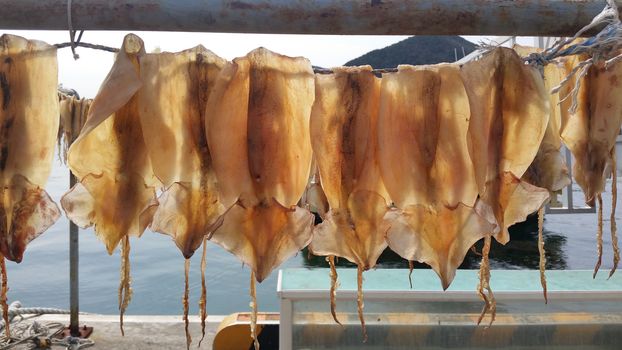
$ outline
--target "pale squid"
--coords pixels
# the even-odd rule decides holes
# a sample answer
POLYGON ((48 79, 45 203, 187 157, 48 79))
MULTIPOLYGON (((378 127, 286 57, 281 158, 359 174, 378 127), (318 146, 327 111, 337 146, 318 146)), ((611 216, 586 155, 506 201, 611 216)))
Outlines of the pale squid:
POLYGON ((79 98, 72 96, 65 96, 59 94, 60 98, 60 123, 57 142, 61 159, 65 164, 67 161, 67 153, 70 146, 79 135, 82 128, 85 123, 92 100, 90 99, 79 98))
POLYGON ((5 258, 18 263, 22 261, 27 244, 48 229, 60 216, 60 210, 44 189, 48 179, 51 169, 59 123, 59 105, 57 93, 58 75, 56 48, 43 42, 5 34, 0 37, 0 196, 0 258, 2 285, 0 300, 3 310, 7 336, 10 337, 6 294, 8 289, 5 258))
MULTIPOLYGON (((305 189, 310 172, 312 153, 309 131, 309 120, 314 97, 313 71, 308 59, 282 56, 259 47, 245 56, 225 65, 218 77, 207 104, 205 116, 207 139, 218 183, 220 200, 227 210, 222 224, 213 234, 210 239, 235 255, 251 268, 251 291, 254 291, 254 279, 260 282, 266 278, 272 270, 309 243, 312 234, 313 216, 308 210, 296 206, 305 189)), ((257 305, 253 292, 251 332, 257 346, 255 327, 257 305)))
POLYGON ((138 93, 141 87, 139 58, 145 54, 143 41, 132 33, 126 36, 112 68, 91 105, 86 122, 79 136, 68 150, 68 166, 79 181, 60 201, 69 218, 79 226, 84 228, 94 225, 96 234, 105 244, 110 255, 121 241, 121 279, 119 289, 120 326, 123 334, 123 316, 131 298, 129 259, 129 236, 140 236, 150 223, 157 205, 155 190, 158 182, 153 173, 143 136, 139 115, 138 93))
POLYGON ((328 260, 331 267, 331 313, 337 322, 334 299, 337 279, 333 256, 343 257, 358 266, 358 311, 363 330, 363 338, 367 337, 363 315, 362 272, 374 267, 378 258, 387 246, 385 237, 386 229, 383 224, 383 218, 388 209, 388 196, 380 174, 377 147, 377 126, 380 92, 380 79, 374 75, 370 66, 349 68, 334 68, 332 74, 316 75, 316 97, 311 116, 311 140, 319 171, 321 186, 325 193, 330 208, 322 223, 316 226, 310 249, 316 255, 329 256, 328 260))
POLYGON ((537 69, 524 64, 522 60, 512 49, 498 48, 491 51, 478 61, 470 61, 462 67, 461 71, 471 110, 468 132, 469 152, 473 161, 476 181, 480 198, 480 212, 492 223, 496 225, 495 229, 485 233, 485 241, 480 276, 479 293, 486 303, 482 316, 490 309, 492 322, 495 316, 495 303, 489 284, 489 272, 488 255, 492 236, 503 245, 510 240, 508 227, 517 222, 524 221, 528 215, 540 209, 549 198, 549 190, 531 184, 521 179, 536 156, 546 131, 550 112, 549 98, 542 77, 537 69), (489 297, 485 296, 483 289, 488 289, 489 297))
MULTIPOLYGON (((560 151, 562 143, 561 134, 562 113, 559 95, 550 91, 563 81, 563 70, 557 63, 553 62, 542 68, 542 73, 544 80, 544 85, 549 98, 549 117, 545 133, 535 158, 524 174, 521 179, 535 186, 547 189, 551 198, 558 192, 571 183, 567 166, 560 151)), ((540 276, 545 302, 547 302, 547 288, 545 274, 546 260, 543 235, 543 224, 544 208, 540 207, 538 214, 538 249, 540 256, 539 266, 540 276)), ((529 47, 515 46, 514 48, 522 57, 541 50, 529 47)))
MULTIPOLYGON (((189 259, 201 244, 205 245, 209 234, 219 223, 219 219, 224 209, 218 198, 214 173, 205 130, 206 104, 217 76, 226 61, 201 46, 177 53, 157 53, 144 55, 140 60, 140 74, 143 84, 139 94, 140 116, 144 138, 155 174, 166 189, 159 198, 159 205, 154 215, 151 230, 172 236, 186 260, 186 280, 184 298, 184 316, 188 345, 191 339, 188 333, 188 277, 189 259)), ((202 294, 199 302, 203 336, 205 335, 206 295, 204 271, 206 259, 204 246, 201 266, 202 278, 202 294)))
POLYGON ((439 275, 443 289, 448 288, 468 249, 494 227, 475 208, 478 193, 473 166, 467 145, 467 131, 470 115, 469 101, 457 65, 443 64, 434 66, 399 66, 397 73, 383 75, 378 131, 379 157, 384 182, 397 210, 390 211, 386 217, 390 227, 387 234, 389 247, 408 261, 416 260, 428 264, 439 275))
MULTIPOLYGON (((601 194, 604 190, 607 176, 612 173, 612 196, 611 233, 614 252, 614 261, 610 276, 615 272, 620 259, 615 218, 615 201, 617 196, 615 147, 616 139, 619 134, 622 121, 622 66, 619 62, 606 68, 604 61, 595 61, 582 78, 575 74, 559 91, 559 97, 566 100, 562 107, 562 129, 561 136, 564 143, 570 150, 574 157, 573 176, 585 194, 586 203, 593 207, 598 200, 598 257, 594 272, 595 277, 601 264, 602 258, 602 201, 601 194), (576 98, 576 111, 570 111, 569 106, 572 98, 576 98), (575 91, 577 96, 572 96, 575 91)), ((563 58, 564 73, 569 74, 588 58, 585 54, 563 58)))

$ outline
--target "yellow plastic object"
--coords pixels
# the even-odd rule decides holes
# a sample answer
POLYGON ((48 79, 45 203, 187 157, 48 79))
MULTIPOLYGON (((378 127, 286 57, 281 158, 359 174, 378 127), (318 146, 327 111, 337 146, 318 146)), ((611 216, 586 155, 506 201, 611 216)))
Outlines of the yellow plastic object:
MULTIPOLYGON (((224 350, 251 349, 253 342, 250 331, 250 313, 234 313, 224 318, 217 330, 213 343, 213 350, 224 350)), ((267 324, 278 324, 280 317, 279 313, 259 313, 257 316, 257 337, 259 338, 262 331, 267 324)))

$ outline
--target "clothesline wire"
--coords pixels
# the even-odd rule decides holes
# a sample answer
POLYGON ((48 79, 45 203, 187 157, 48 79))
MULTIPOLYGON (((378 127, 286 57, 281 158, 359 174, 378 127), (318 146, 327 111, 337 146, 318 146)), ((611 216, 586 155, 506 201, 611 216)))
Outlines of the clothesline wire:
POLYGON ((73 44, 70 42, 66 42, 64 43, 54 44, 53 46, 57 48, 64 48, 68 47, 77 46, 87 48, 115 53, 119 53, 119 49, 102 45, 86 43, 84 42, 74 42, 73 44))
MULTIPOLYGON (((63 42, 65 43, 53 44, 57 49, 70 47, 77 46, 92 49, 105 51, 113 53, 118 53, 120 49, 103 45, 80 42, 73 42, 75 43, 67 42, 63 42)), ((396 68, 384 68, 380 69, 373 69, 372 72, 376 74, 391 73, 397 72, 399 70, 396 68)), ((334 74, 333 70, 325 68, 317 67, 313 67, 314 73, 319 74, 334 74)))

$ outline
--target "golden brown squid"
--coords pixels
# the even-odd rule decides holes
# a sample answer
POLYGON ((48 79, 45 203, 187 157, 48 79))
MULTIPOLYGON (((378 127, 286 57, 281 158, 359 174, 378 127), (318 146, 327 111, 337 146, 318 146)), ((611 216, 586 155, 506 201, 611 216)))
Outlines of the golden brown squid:
POLYGON ((495 231, 485 232, 485 242, 480 273, 479 293, 486 303, 482 315, 489 309, 491 313, 491 323, 495 316, 495 304, 489 284, 489 274, 488 254, 492 236, 503 245, 509 241, 508 227, 517 222, 524 221, 528 215, 540 209, 549 197, 549 190, 531 184, 521 179, 536 156, 546 131, 550 113, 549 97, 540 74, 535 68, 525 65, 520 57, 513 50, 505 48, 497 48, 486 54, 481 60, 469 62, 462 67, 461 72, 470 104, 471 114, 468 132, 469 152, 473 161, 480 200, 480 212, 487 217, 488 221, 496 225, 495 231), (483 289, 488 289, 489 297, 485 296, 483 289))
MULTIPOLYGON (((537 153, 533 161, 526 171, 521 179, 535 186, 547 189, 552 197, 555 193, 560 191, 571 183, 569 176, 568 169, 560 150, 562 144, 561 137, 562 110, 560 104, 559 94, 550 92, 563 80, 563 69, 557 63, 553 62, 542 68, 545 89, 549 98, 550 113, 545 133, 537 153)), ((538 248, 540 256, 539 266, 545 302, 547 301, 547 291, 545 275, 546 260, 543 235, 543 212, 544 208, 540 208, 538 215, 538 248)), ((527 56, 531 53, 541 51, 535 48, 519 46, 513 48, 522 56, 527 56)))
POLYGON ((380 164, 384 181, 391 197, 398 209, 388 213, 386 217, 390 225, 387 237, 390 248, 409 261, 415 260, 429 264, 440 277, 444 290, 448 287, 470 247, 494 227, 474 209, 478 193, 472 164, 467 145, 467 131, 470 116, 468 100, 457 65, 442 64, 435 66, 399 66, 396 74, 386 74, 383 78, 378 127, 380 164))
POLYGON ((152 220, 153 213, 156 207, 155 188, 159 184, 153 173, 143 136, 139 115, 138 95, 141 86, 139 58, 145 54, 143 41, 132 33, 124 38, 123 45, 112 68, 91 105, 86 122, 78 138, 71 146, 68 152, 68 166, 79 181, 62 199, 61 203, 68 217, 79 226, 84 228, 94 225, 96 234, 105 244, 110 255, 121 241, 121 280, 119 288, 120 325, 123 333, 123 315, 131 297, 129 262, 129 235, 140 236, 152 220))
POLYGON ((388 196, 381 177, 378 164, 377 141, 377 125, 380 91, 380 79, 375 77, 370 66, 362 66, 351 68, 334 68, 333 74, 316 76, 316 98, 311 117, 311 140, 320 175, 321 187, 324 191, 330 208, 322 223, 316 226, 310 249, 316 255, 329 256, 328 260, 331 267, 331 310, 333 317, 337 322, 334 298, 337 278, 334 263, 333 256, 343 257, 358 266, 358 308, 364 336, 366 338, 365 324, 362 312, 363 307, 362 292, 362 272, 375 266, 378 258, 387 246, 383 218, 388 209, 388 196))
MULTIPOLYGON (((140 60, 140 72, 143 83, 139 96, 140 116, 144 138, 155 174, 166 188, 159 199, 160 204, 155 212, 151 226, 151 230, 172 236, 186 260, 186 279, 184 298, 184 319, 188 330, 188 277, 189 259, 201 244, 206 244, 207 237, 224 211, 224 207, 220 204, 216 187, 216 180, 208 147, 205 129, 205 107, 217 76, 226 61, 201 46, 177 53, 161 53, 144 55, 140 60)), ((202 277, 202 294, 200 300, 200 314, 202 321, 202 334, 205 335, 206 299, 204 277, 202 277)), ((203 276, 206 258, 203 254, 201 266, 203 276)), ((188 346, 191 338, 187 332, 188 346)))
MULTIPOLYGON (((314 97, 313 72, 308 59, 282 56, 259 47, 245 56, 225 65, 218 78, 208 101, 205 115, 207 138, 215 172, 217 176, 221 203, 227 208, 222 225, 213 234, 210 239, 235 255, 252 269, 251 280, 255 278, 260 282, 266 278, 272 270, 309 243, 312 233, 313 215, 307 210, 296 206, 305 189, 310 171, 312 153, 309 135, 309 119, 314 97)), ((253 294, 253 321, 256 319, 256 302, 253 294)), ((251 333, 255 339, 255 321, 251 323, 251 333)), ((250 285, 254 291, 254 280, 250 285)))
POLYGON ((59 123, 59 105, 57 91, 57 63, 56 48, 40 41, 28 40, 18 36, 5 34, 0 37, 0 222, 0 253, 2 284, 1 302, 5 321, 7 337, 10 336, 6 298, 7 286, 7 274, 4 259, 21 262, 27 244, 48 229, 60 216, 60 210, 44 189, 51 170, 55 144, 59 123))
MULTIPOLYGON (((606 179, 611 172, 614 176, 612 182, 616 182, 615 144, 622 122, 622 102, 620 98, 622 91, 622 65, 618 63, 608 67, 601 61, 596 61, 588 70, 584 77, 573 76, 559 91, 560 98, 569 97, 562 106, 562 120, 563 126, 561 136, 565 145, 569 148, 574 157, 573 176, 583 191, 588 205, 593 206, 598 201, 599 220, 597 237, 598 241, 598 257, 594 272, 595 276, 601 264, 602 256, 602 202, 601 195, 604 190, 606 179), (572 89, 576 88, 575 83, 579 83, 576 99, 576 111, 572 114, 569 108, 572 96, 572 89)), ((611 225, 611 233, 614 250, 614 265, 609 275, 615 273, 620 257, 615 220, 615 204, 612 202, 611 225)), ((589 58, 585 54, 566 58, 562 61, 565 66, 564 74, 568 74, 582 62, 589 58)), ((612 197, 614 201, 618 194, 613 192, 618 189, 612 186, 612 197)))
POLYGON ((59 149, 61 160, 66 163, 67 161, 67 153, 70 146, 79 135, 80 132, 85 123, 92 100, 90 99, 78 98, 74 96, 65 96, 59 94, 60 98, 60 122, 57 142, 59 149))

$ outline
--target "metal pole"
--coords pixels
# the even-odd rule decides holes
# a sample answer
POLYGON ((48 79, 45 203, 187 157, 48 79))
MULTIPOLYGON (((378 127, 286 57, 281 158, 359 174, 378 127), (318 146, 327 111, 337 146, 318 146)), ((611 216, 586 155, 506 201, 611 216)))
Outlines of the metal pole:
MULTIPOLYGON (((77 225, 70 221, 69 225, 70 241, 69 247, 70 263, 70 269, 69 273, 70 277, 70 324, 69 328, 71 336, 78 337, 80 336, 79 323, 79 230, 77 225)), ((70 171, 70 189, 78 182, 76 178, 70 171)))
POLYGON ((530 36, 570 36, 592 20, 605 6, 605 0, 412 0, 236 0, 82 0, 78 1, 56 0, 0 0, 0 29, 68 30, 68 4, 71 4, 71 23, 74 30, 175 31, 253 33, 329 34, 428 35, 507 35, 530 36))

